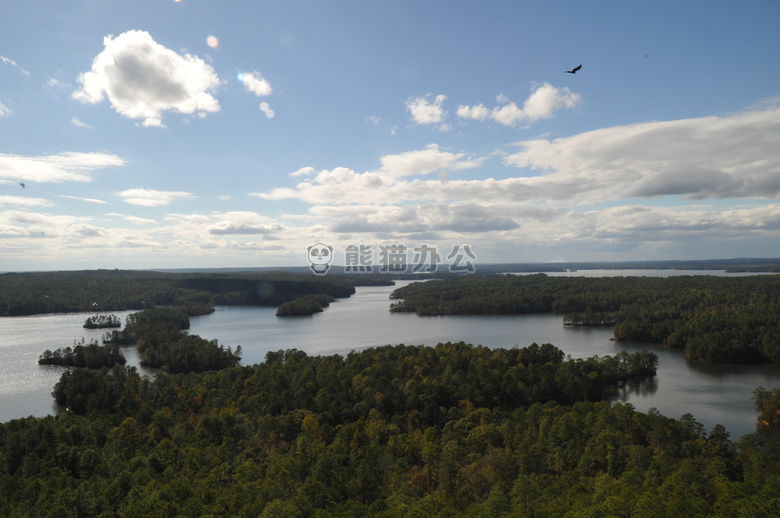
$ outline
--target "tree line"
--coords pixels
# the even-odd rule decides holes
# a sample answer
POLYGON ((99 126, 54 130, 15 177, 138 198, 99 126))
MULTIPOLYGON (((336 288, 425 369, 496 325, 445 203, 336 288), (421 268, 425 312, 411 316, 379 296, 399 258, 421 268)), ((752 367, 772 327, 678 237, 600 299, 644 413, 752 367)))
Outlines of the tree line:
POLYGON ((391 305, 391 311, 412 311, 422 315, 560 313, 565 315, 564 322, 573 325, 611 325, 616 340, 660 343, 668 347, 684 349, 688 357, 710 361, 739 363, 780 362, 780 276, 766 275, 739 277, 707 276, 637 277, 549 277, 543 274, 532 275, 472 276, 455 279, 414 283, 394 291, 390 297, 398 300, 391 305))
POLYGON ((215 305, 236 305, 275 306, 307 295, 322 294, 335 298, 350 297, 355 291, 355 286, 366 284, 392 284, 392 280, 386 276, 373 278, 361 275, 337 275, 322 277, 312 275, 281 272, 241 273, 175 273, 121 270, 12 273, 0 274, 0 316, 17 316, 50 313, 87 312, 105 312, 125 310, 139 310, 160 306, 179 307, 192 316, 213 312, 215 305))

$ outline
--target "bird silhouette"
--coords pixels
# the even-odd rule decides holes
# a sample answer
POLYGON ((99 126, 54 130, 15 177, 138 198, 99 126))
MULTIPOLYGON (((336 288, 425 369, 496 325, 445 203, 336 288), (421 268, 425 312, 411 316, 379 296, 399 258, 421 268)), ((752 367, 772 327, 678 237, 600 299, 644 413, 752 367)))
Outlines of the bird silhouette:
POLYGON ((571 70, 564 71, 567 73, 575 74, 576 72, 582 68, 582 66, 581 64, 571 70))
POLYGON ((19 184, 22 188, 26 188, 26 185, 25 184, 20 182, 19 184))

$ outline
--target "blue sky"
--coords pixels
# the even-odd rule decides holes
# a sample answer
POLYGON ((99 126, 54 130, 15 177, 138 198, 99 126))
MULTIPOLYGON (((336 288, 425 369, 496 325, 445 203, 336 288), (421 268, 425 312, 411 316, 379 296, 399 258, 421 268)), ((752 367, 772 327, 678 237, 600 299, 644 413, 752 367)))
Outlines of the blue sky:
POLYGON ((469 244, 479 263, 510 262, 780 257, 780 31, 780 4, 773 1, 604 2, 322 1, 283 2, 172 0, 111 2, 87 0, 25 2, 12 0, 0 6, 0 271, 123 268, 306 266, 309 244, 331 244, 339 265, 349 244, 434 246, 444 255, 456 245, 469 244), (582 63, 577 74, 564 73, 582 63))

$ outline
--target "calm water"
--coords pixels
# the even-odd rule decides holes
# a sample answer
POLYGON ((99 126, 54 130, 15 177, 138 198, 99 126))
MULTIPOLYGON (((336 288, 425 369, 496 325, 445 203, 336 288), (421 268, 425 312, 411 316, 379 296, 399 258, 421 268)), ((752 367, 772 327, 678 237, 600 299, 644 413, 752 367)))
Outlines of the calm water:
MULTIPOLYGON (((63 347, 73 346, 74 341, 81 341, 82 336, 88 342, 93 339, 100 340, 106 330, 91 330, 83 328, 84 321, 93 313, 80 313, 76 314, 57 314, 21 317, 0 318, 0 421, 32 415, 37 417, 55 413, 57 410, 51 393, 65 368, 54 366, 38 366, 37 361, 41 353, 47 349, 52 350, 63 347)), ((125 353, 129 363, 137 365, 138 359, 135 350, 128 348, 125 353)), ((123 320, 129 311, 113 313, 123 320)))
MULTIPOLYGON (((573 328, 562 326, 562 315, 418 317, 414 314, 390 314, 388 296, 395 287, 359 287, 351 298, 334 302, 324 312, 308 317, 276 318, 274 308, 238 307, 219 307, 214 314, 192 318, 190 332, 234 348, 241 344, 246 365, 262 362, 267 351, 296 348, 312 355, 345 354, 352 350, 389 344, 434 345, 440 342, 461 341, 493 347, 510 347, 549 342, 576 358, 611 355, 623 350, 631 352, 646 348, 654 351, 661 359, 656 380, 617 390, 611 399, 629 402, 643 412, 655 406, 662 414, 675 418, 689 412, 709 431, 716 424, 724 424, 734 440, 743 434, 759 431, 751 398, 753 389, 760 385, 772 389, 780 384, 780 365, 747 366, 711 364, 686 360, 680 351, 671 351, 652 344, 629 344, 610 341, 611 330, 607 328, 573 328)), ((73 345, 73 340, 99 338, 104 331, 89 331, 81 327, 88 314, 0 318, 0 421, 31 415, 39 416, 57 412, 50 394, 63 369, 59 367, 37 366, 37 358, 43 350, 73 345)), ((132 349, 125 349, 129 363, 137 365, 137 357, 132 349)), ((124 318, 126 313, 115 313, 124 318)))

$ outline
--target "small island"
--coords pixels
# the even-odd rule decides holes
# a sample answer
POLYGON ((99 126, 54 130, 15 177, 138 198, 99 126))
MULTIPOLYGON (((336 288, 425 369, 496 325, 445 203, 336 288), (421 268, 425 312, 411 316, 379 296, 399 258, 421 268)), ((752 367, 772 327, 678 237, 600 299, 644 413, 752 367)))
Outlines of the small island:
POLYGON ((303 296, 287 302, 280 304, 277 309, 276 316, 309 316, 315 313, 322 312, 324 307, 327 307, 334 298, 327 294, 313 294, 303 296))
POLYGON ((117 328, 121 327, 121 321, 114 313, 109 315, 95 315, 87 318, 83 327, 87 329, 94 329, 117 328))
POLYGON ((94 340, 86 344, 83 338, 79 343, 74 342, 73 347, 60 348, 54 351, 48 350, 43 352, 38 361, 39 365, 52 365, 98 369, 105 367, 110 367, 117 364, 123 365, 126 363, 126 359, 117 344, 110 344, 102 346, 94 340))

